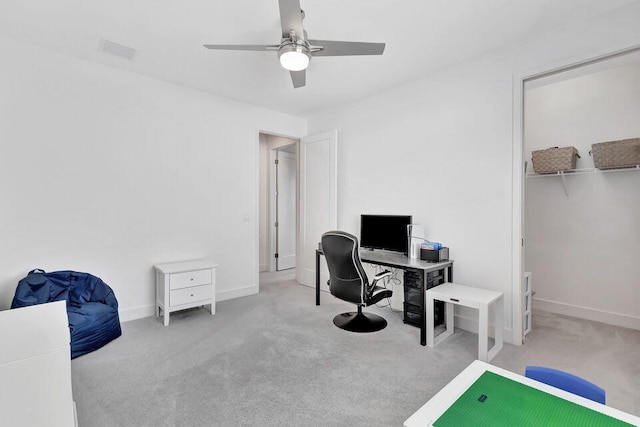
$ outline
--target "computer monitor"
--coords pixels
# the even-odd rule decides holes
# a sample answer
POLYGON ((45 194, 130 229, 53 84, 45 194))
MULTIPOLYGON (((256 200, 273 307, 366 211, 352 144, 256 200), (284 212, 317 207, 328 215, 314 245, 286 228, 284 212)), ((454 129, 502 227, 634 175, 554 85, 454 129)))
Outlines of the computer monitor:
POLYGON ((407 225, 412 224, 412 216, 408 215, 363 215, 361 217, 360 242, 361 247, 372 249, 380 249, 404 253, 408 253, 408 246, 407 225))

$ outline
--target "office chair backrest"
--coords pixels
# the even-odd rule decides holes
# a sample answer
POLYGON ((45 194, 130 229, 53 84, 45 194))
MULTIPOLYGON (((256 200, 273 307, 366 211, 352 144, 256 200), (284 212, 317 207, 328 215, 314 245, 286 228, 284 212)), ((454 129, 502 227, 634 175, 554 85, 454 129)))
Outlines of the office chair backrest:
POLYGON ((356 237, 348 233, 340 231, 330 231, 322 234, 321 244, 328 267, 330 275, 329 286, 331 294, 340 299, 357 304, 364 304, 365 292, 368 286, 368 280, 359 256, 359 244, 356 237))
POLYGON ((537 366, 527 366, 525 372, 526 377, 533 379, 566 391, 586 398, 599 403, 605 404, 605 390, 590 382, 572 374, 555 369, 537 366))

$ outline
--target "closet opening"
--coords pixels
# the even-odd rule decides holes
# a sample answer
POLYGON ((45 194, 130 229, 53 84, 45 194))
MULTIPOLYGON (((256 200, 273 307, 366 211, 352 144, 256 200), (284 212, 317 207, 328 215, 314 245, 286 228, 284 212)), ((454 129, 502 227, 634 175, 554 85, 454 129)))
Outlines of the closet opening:
MULTIPOLYGON (((514 279, 520 279, 514 287, 514 323, 514 339, 520 332, 522 340, 531 326, 531 309, 555 313, 640 330, 640 288, 637 283, 640 272, 640 170, 640 164, 602 169, 602 159, 598 158, 594 164, 593 144, 624 140, 640 139, 640 61, 640 49, 634 48, 520 80, 521 110, 514 129, 520 132, 519 139, 514 134, 514 191, 521 184, 520 215, 514 199, 514 218, 521 218, 520 233, 515 233, 518 227, 514 223, 514 235, 523 237, 514 253, 514 279), (572 150, 567 147, 575 147, 580 156, 574 165, 564 157, 555 157, 562 149, 565 154, 572 150), (545 173, 541 159, 552 162, 551 168, 569 169, 559 173, 545 173), (532 163, 532 152, 536 152, 536 171, 532 163)), ((630 153, 632 163, 637 163, 639 145, 637 154, 630 153)))

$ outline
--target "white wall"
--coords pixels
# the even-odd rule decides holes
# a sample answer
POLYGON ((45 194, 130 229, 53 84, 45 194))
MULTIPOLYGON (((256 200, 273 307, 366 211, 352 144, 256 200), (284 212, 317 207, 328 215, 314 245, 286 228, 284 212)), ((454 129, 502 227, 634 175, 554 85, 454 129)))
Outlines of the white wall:
MULTIPOLYGON (((533 306, 547 310, 640 329, 640 262, 640 171, 575 175, 566 178, 568 197, 564 193, 559 177, 530 177, 526 179, 525 200, 526 235, 525 268, 532 272, 536 295, 533 306)), ((640 137, 640 65, 636 63, 527 90, 525 96, 525 153, 528 160, 531 151, 556 146, 575 146, 581 155, 577 168, 594 168, 593 158, 588 154, 592 143, 636 137, 640 137)))
POLYGON ((0 38, 0 50, 3 60, 0 69, 0 193, 3 197, 0 212, 0 309, 8 308, 18 280, 36 266, 45 270, 72 269, 94 273, 114 288, 119 301, 123 320, 149 315, 153 313, 154 287, 153 264, 207 257, 219 263, 217 288, 219 300, 257 292, 258 136, 259 130, 295 136, 306 135, 306 120, 240 103, 146 77, 70 57, 5 38, 0 38))
MULTIPOLYGON (((334 128, 339 129, 338 166, 338 227, 358 234, 358 216, 364 212, 413 214, 415 223, 424 224, 429 239, 440 241, 451 247, 455 282, 505 291, 506 330, 512 329, 512 220, 520 221, 512 216, 512 168, 514 97, 514 78, 557 66, 605 49, 615 49, 640 43, 640 5, 635 4, 602 16, 579 22, 518 45, 489 54, 351 105, 310 116, 309 133, 334 128)), ((473 312, 461 311, 461 326, 474 329, 473 312)))

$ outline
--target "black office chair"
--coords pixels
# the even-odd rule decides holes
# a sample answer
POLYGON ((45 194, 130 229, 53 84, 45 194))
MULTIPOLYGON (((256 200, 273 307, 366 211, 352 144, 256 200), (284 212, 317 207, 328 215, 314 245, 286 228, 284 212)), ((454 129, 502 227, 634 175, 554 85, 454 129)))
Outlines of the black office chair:
POLYGON ((375 285, 382 278, 392 275, 390 271, 385 271, 376 275, 370 285, 359 256, 359 246, 358 239, 353 235, 340 231, 329 231, 322 235, 321 244, 330 274, 330 279, 328 283, 331 294, 340 299, 353 303, 357 305, 357 312, 350 312, 337 315, 333 320, 334 324, 342 329, 354 332, 374 332, 385 328, 387 324, 386 320, 380 316, 370 313, 362 313, 362 307, 374 304, 385 298, 391 297, 392 291, 375 285))

